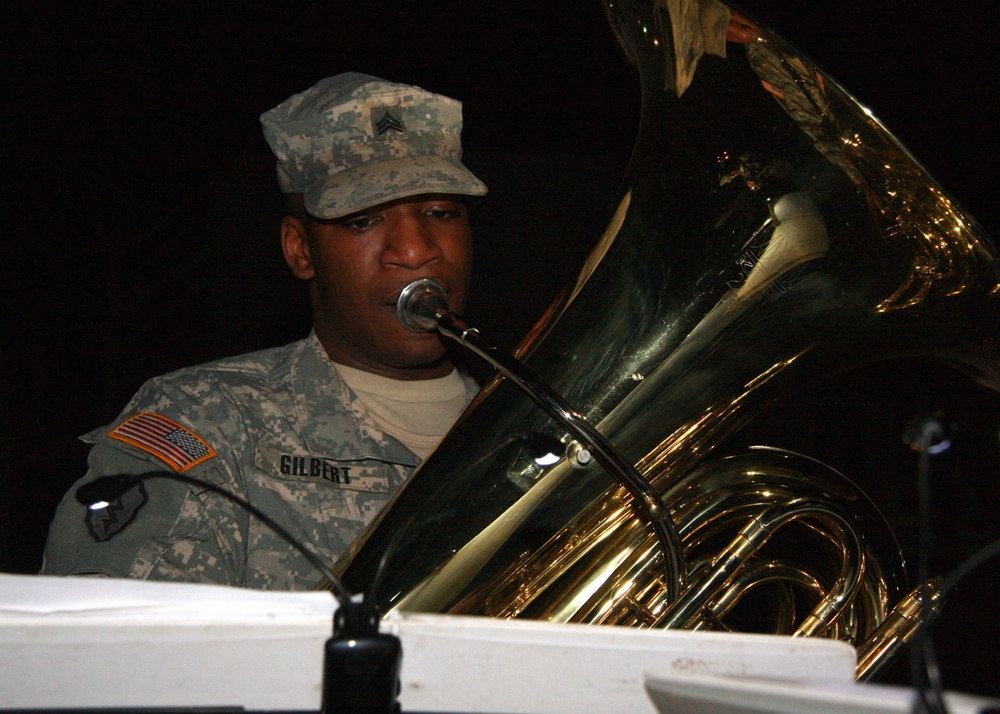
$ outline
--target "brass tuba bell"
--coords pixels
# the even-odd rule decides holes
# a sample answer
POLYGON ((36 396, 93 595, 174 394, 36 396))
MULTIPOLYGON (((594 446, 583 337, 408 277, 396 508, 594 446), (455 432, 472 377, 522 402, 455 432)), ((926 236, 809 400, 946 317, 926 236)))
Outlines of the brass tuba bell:
POLYGON ((781 440, 732 454, 726 441, 797 388, 864 365, 920 354, 954 366, 988 389, 1000 391, 997 336, 1000 269, 996 251, 980 230, 881 124, 831 79, 772 32, 712 0, 606 0, 606 14, 625 52, 639 70, 643 102, 639 133, 614 214, 580 272, 518 347, 517 357, 604 437, 665 503, 682 552, 670 554, 682 567, 672 583, 663 549, 635 495, 590 456, 588 448, 501 374, 493 379, 430 458, 336 566, 350 590, 365 590, 389 549, 379 603, 382 608, 637 626, 732 629, 748 626, 778 633, 840 637, 859 647, 858 677, 874 675, 937 604, 934 580, 908 590, 899 549, 880 511, 844 476, 813 458, 781 449, 781 440), (540 465, 523 446, 536 435, 561 441, 564 453, 554 465, 540 465), (745 35, 739 46, 725 41, 736 20, 745 35))

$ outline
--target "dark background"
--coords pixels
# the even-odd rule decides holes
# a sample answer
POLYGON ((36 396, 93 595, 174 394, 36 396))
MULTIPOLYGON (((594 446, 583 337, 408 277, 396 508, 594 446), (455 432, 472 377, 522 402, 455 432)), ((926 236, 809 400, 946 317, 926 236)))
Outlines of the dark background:
MULTIPOLYGON (((84 469, 86 451, 75 437, 111 420, 144 379, 178 367, 296 339, 308 329, 303 292, 280 263, 273 164, 260 131, 258 114, 326 76, 351 69, 422 86, 464 101, 466 161, 491 187, 491 197, 476 210, 477 245, 476 286, 467 314, 504 345, 513 346, 575 269, 604 224, 631 149, 639 108, 636 76, 619 51, 596 1, 416 2, 300 3, 245 2, 227 11, 208 3, 81 4, 70 13, 63 6, 9 5, 2 46, 4 140, 8 191, 4 191, 3 338, 0 360, 0 570, 37 572, 48 522, 59 498, 84 469)), ((743 6, 798 46, 874 112, 994 238, 998 233, 994 169, 996 158, 996 44, 987 2, 907 3, 902 1, 829 3, 748 0, 743 6)), ((944 388, 961 406, 966 433, 987 436, 955 458, 964 480, 948 489, 941 567, 948 568, 996 532, 998 402, 949 383, 944 388)), ((955 601, 966 620, 947 640, 946 684, 954 688, 1000 694, 994 681, 998 616, 972 607, 994 601, 991 575, 980 575, 979 600, 955 601)), ((869 391, 862 383, 853 392, 821 395, 848 401, 869 420, 896 419, 890 394, 869 391)), ((945 376, 915 368, 913 379, 941 383, 945 376)), ((899 472, 913 468, 904 447, 899 447, 899 472)))

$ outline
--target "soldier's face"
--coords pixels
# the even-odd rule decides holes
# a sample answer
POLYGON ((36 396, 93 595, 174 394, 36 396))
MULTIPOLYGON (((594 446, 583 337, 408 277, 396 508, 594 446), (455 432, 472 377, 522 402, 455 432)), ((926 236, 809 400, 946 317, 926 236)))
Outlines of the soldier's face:
POLYGON ((441 283, 448 292, 450 308, 457 313, 463 310, 471 271, 472 245, 466 207, 451 195, 424 195, 379 205, 336 221, 311 222, 308 228, 308 247, 313 279, 311 287, 316 331, 330 358, 339 363, 399 379, 420 379, 446 375, 451 370, 442 338, 435 333, 415 333, 405 329, 395 318, 395 304, 402 287, 419 278, 431 278, 441 283))

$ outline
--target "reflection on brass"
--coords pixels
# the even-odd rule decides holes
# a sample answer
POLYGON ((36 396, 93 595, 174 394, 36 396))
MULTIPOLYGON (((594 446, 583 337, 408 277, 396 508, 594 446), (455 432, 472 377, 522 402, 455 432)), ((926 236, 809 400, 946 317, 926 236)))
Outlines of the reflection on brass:
POLYGON ((1000 273, 997 269, 995 251, 978 227, 957 208, 874 117, 864 110, 859 116, 852 100, 834 83, 826 81, 820 72, 790 51, 776 38, 767 38, 747 46, 751 66, 769 92, 812 141, 818 151, 840 168, 865 192, 884 237, 903 246, 911 253, 908 275, 875 307, 879 313, 914 306, 932 294, 953 296, 978 288, 992 294, 1000 290, 1000 273))
POLYGON ((866 678, 872 673, 876 672, 900 650, 922 624, 933 621, 940 614, 941 600, 940 589, 943 581, 939 577, 922 584, 897 604, 876 630, 868 637, 863 646, 858 649, 857 673, 859 678, 866 678))
POLYGON ((507 381, 496 377, 391 504, 336 567, 352 592, 364 591, 388 552, 379 607, 644 627, 755 630, 842 638, 859 647, 859 678, 876 675, 940 603, 934 582, 907 587, 902 558, 889 527, 868 498, 834 468, 781 448, 788 436, 768 426, 804 383, 833 382, 852 369, 902 356, 942 360, 991 390, 1000 390, 1000 262, 989 240, 878 121, 832 80, 765 27, 733 13, 727 30, 716 0, 608 0, 605 12, 623 48, 639 69, 643 95, 641 128, 614 215, 577 279, 542 317, 516 351, 528 368, 554 389, 663 495, 683 544, 686 586, 664 583, 663 553, 625 491, 594 460, 567 459, 549 468, 536 465, 510 437, 537 432, 569 442, 571 438, 507 381), (760 447, 732 446, 750 423, 760 447), (723 31, 729 39, 724 58, 713 52, 723 31))
POLYGON ((886 235, 911 244, 914 254, 908 276, 895 291, 875 308, 880 312, 913 306, 934 293, 955 296, 979 286, 995 295, 1000 289, 995 268, 984 278, 980 271, 982 264, 995 259, 990 247, 980 235, 975 225, 968 224, 949 199, 933 186, 920 186, 904 173, 885 205, 883 216, 886 222, 886 235))

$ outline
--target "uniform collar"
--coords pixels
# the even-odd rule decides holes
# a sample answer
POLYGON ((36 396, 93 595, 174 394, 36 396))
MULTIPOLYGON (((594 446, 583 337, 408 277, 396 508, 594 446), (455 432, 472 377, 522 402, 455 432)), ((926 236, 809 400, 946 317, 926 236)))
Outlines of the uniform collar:
POLYGON ((414 467, 420 463, 420 459, 395 438, 380 429, 357 397, 342 379, 313 331, 305 341, 290 371, 297 415, 303 440, 310 453, 342 460, 355 460, 372 459, 414 467))

